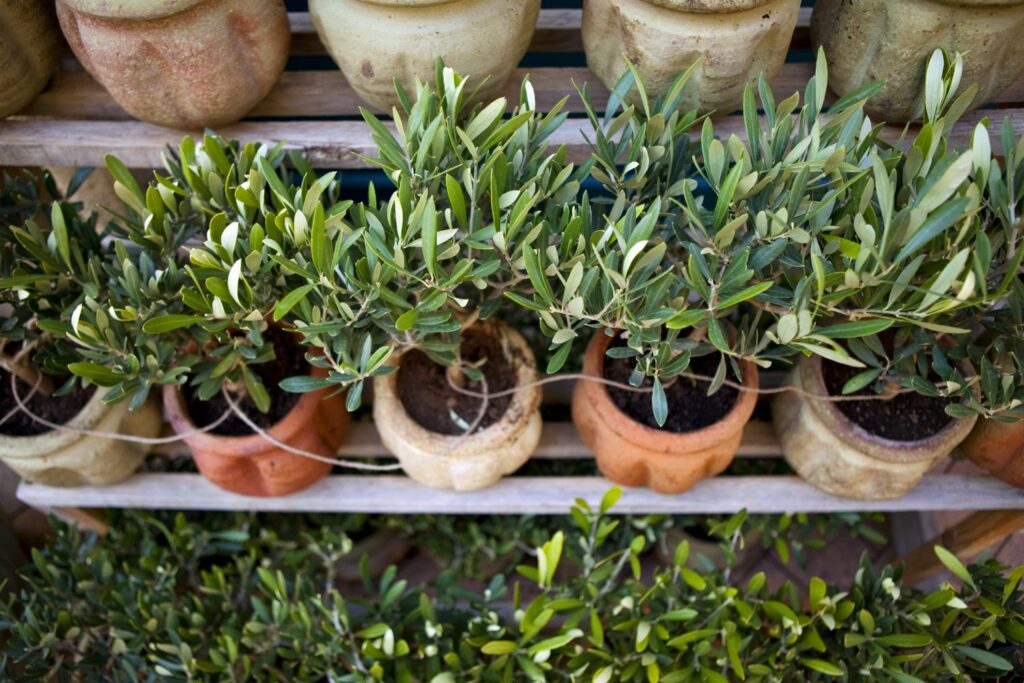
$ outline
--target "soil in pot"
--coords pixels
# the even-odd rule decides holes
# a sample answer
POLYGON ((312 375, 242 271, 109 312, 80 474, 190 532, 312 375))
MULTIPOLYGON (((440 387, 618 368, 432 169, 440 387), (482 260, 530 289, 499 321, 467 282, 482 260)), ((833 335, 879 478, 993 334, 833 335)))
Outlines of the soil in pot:
MULTIPOLYGON (((281 390, 278 385, 284 379, 309 373, 309 366, 304 357, 304 351, 295 334, 272 327, 263 332, 264 342, 272 345, 276 356, 268 362, 248 366, 260 378, 271 395, 271 407, 266 413, 259 411, 248 395, 235 402, 239 407, 254 423, 267 430, 282 420, 298 403, 302 395, 281 390)), ((218 392, 210 400, 202 401, 196 395, 196 387, 184 387, 184 393, 190 419, 198 426, 205 426, 215 421, 231 409, 222 393, 218 392)), ((233 413, 211 432, 223 436, 246 436, 253 433, 252 429, 233 413)))
MULTIPOLYGON (((607 391, 614 404, 633 419, 651 428, 678 433, 692 432, 713 425, 725 417, 737 402, 739 392, 735 387, 723 386, 710 397, 707 393, 710 383, 680 376, 665 387, 669 410, 665 425, 659 427, 653 413, 651 394, 644 392, 634 392, 610 386, 607 391)), ((628 384, 631 375, 636 366, 635 360, 630 358, 620 359, 606 357, 604 361, 604 375, 609 380, 628 384)), ((721 360, 721 353, 713 353, 691 359, 687 372, 707 376, 714 376, 721 360)), ((642 386, 651 387, 651 381, 648 377, 642 386)))
MULTIPOLYGON (((446 435, 464 435, 467 426, 472 424, 479 413, 483 399, 461 393, 448 384, 447 367, 437 364, 421 351, 413 350, 403 355, 397 377, 397 392, 404 408, 413 420, 427 430, 446 435)), ((514 359, 507 358, 498 338, 470 328, 463 336, 461 350, 463 362, 474 365, 486 360, 480 368, 486 380, 488 392, 496 393, 516 387, 517 373, 514 359)), ((483 430, 499 421, 506 413, 512 401, 512 394, 490 399, 476 431, 483 430)), ((469 391, 483 392, 483 383, 466 379, 464 388, 469 391)))
MULTIPOLYGON (((24 400, 31 393, 31 385, 19 379, 18 386, 19 395, 32 413, 54 424, 65 424, 78 415, 91 398, 94 390, 81 388, 78 384, 71 392, 64 395, 53 395, 47 396, 37 392, 28 401, 24 400)), ((0 425, 0 433, 13 436, 33 436, 49 432, 50 428, 38 422, 20 410, 0 425)), ((0 416, 4 416, 18 407, 11 390, 10 375, 6 370, 0 369, 0 416)), ((52 378, 54 386, 62 386, 67 377, 59 378, 52 378)))
MULTIPOLYGON (((867 431, 878 436, 895 441, 915 441, 927 438, 939 432, 948 425, 951 419, 945 412, 945 408, 950 402, 949 398, 924 396, 915 392, 906 392, 887 400, 842 401, 835 403, 839 410, 849 419, 867 431)), ((822 374, 828 394, 841 397, 844 384, 863 369, 822 360, 822 374)), ((861 396, 872 396, 877 395, 869 385, 852 395, 861 396)))

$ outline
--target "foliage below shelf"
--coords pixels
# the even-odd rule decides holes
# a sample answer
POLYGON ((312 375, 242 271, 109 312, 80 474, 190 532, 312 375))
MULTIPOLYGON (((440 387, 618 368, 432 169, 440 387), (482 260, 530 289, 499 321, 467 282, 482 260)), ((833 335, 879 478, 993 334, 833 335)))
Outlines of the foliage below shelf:
MULTIPOLYGON (((643 576, 639 559, 651 546, 655 517, 625 522, 604 516, 619 494, 613 488, 597 510, 576 506, 560 530, 538 541, 536 559, 518 567, 516 580, 498 573, 481 590, 460 564, 429 585, 412 586, 388 569, 378 581, 364 577, 364 597, 345 596, 337 588, 339 561, 352 551, 351 539, 335 527, 297 529, 292 517, 288 529, 227 516, 228 525, 194 524, 179 515, 170 527, 154 517, 131 513, 103 540, 64 527, 53 546, 36 554, 23 591, 0 612, 0 632, 6 631, 0 673, 23 679, 110 681, 164 680, 423 681, 615 680, 644 681, 807 681, 826 680, 933 681, 997 676, 1024 669, 1016 653, 1024 638, 1023 607, 1018 586, 1024 567, 1008 572, 994 561, 967 569, 940 548, 936 550, 963 587, 947 584, 927 595, 900 586, 900 570, 877 571, 865 562, 844 591, 813 578, 805 592, 790 584, 772 592, 761 573, 735 586, 728 570, 699 573, 687 565, 688 545, 678 545, 671 563, 643 576)), ((741 538, 742 513, 713 526, 712 533, 733 545, 741 538)))

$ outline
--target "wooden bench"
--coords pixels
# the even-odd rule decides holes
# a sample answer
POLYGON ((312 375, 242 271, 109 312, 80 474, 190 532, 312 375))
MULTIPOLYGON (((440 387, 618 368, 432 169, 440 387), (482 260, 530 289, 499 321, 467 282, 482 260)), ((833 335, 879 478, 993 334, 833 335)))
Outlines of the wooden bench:
MULTIPOLYGON (((512 476, 484 492, 458 493, 424 488, 402 475, 372 476, 334 473, 307 490, 285 498, 257 499, 225 493, 195 473, 141 473, 115 486, 68 489, 21 483, 17 497, 30 505, 64 512, 79 523, 102 529, 82 508, 167 508, 171 509, 492 514, 564 514, 577 496, 596 504, 611 483, 599 476, 512 476)), ((730 513, 743 509, 755 513, 868 511, 915 512, 945 510, 981 510, 950 532, 954 550, 974 552, 1024 525, 1024 493, 976 470, 951 472, 940 467, 904 498, 869 502, 838 498, 822 492, 793 475, 725 476, 705 481, 684 495, 662 496, 644 489, 626 489, 615 513, 730 513)), ((133 168, 158 168, 167 145, 176 146, 184 133, 132 120, 70 55, 48 89, 22 113, 0 123, 0 166, 99 166, 110 152, 133 168)), ((337 69, 287 70, 272 93, 243 122, 218 130, 224 137, 245 140, 284 141, 304 153, 315 167, 353 169, 365 167, 356 154, 375 154, 368 130, 357 114, 361 103, 337 69)), ((541 109, 569 95, 571 112, 583 111, 572 84, 586 82, 600 107, 608 93, 585 67, 543 66, 518 71, 508 86, 508 96, 516 98, 521 77, 529 72, 541 109)), ((543 10, 531 47, 533 63, 581 61, 580 9, 543 10)), ((810 8, 803 8, 787 65, 771 83, 778 99, 803 89, 814 68, 808 30, 810 8)), ((1017 130, 1024 129, 1024 82, 1019 82, 989 108, 967 116, 953 131, 954 144, 965 146, 977 120, 986 115, 996 123, 1009 116, 1017 130)), ((569 460, 590 458, 570 422, 548 421, 535 458, 569 460)), ((306 13, 291 14, 293 61, 325 60, 324 50, 306 13)), ((739 458, 777 458, 781 456, 772 425, 754 420, 745 432, 739 458)), ((340 453, 346 457, 388 458, 371 422, 357 423, 340 453)), ((575 117, 559 130, 552 143, 567 145, 573 158, 582 159, 588 150, 581 134, 589 125, 584 117, 575 117)), ((925 576, 936 568, 923 549, 911 557, 913 577, 925 576)), ((734 115, 718 119, 717 133, 743 135, 742 118, 734 115)), ((566 386, 547 392, 548 401, 566 403, 569 393, 566 386)), ((918 543, 933 534, 926 522, 913 535, 918 543)), ((887 134, 897 139, 903 128, 889 127, 887 134)), ((905 537, 899 545, 910 549, 916 541, 905 537)), ((184 454, 183 445, 169 450, 184 454)))

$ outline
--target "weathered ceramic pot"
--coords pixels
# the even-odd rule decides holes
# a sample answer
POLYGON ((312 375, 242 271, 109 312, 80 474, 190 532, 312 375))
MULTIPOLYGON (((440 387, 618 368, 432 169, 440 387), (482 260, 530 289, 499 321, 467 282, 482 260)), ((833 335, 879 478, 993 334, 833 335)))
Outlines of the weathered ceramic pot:
MULTIPOLYGON (((0 459, 25 479, 49 486, 66 487, 109 484, 123 480, 135 472, 150 448, 146 445, 97 436, 79 434, 72 431, 53 430, 38 435, 26 436, 0 435, 0 459)), ((151 400, 135 411, 129 411, 127 401, 111 405, 103 401, 104 391, 98 389, 75 417, 66 424, 72 429, 123 434, 149 438, 156 437, 163 426, 158 403, 151 400)))
POLYGON ((588 66, 608 88, 612 88, 627 68, 626 58, 635 65, 651 97, 665 93, 680 73, 699 60, 700 64, 687 85, 682 100, 683 107, 726 114, 741 105, 744 86, 764 72, 769 79, 783 66, 799 13, 800 0, 585 0, 582 33, 588 66))
MULTIPOLYGON (((936 462, 948 456, 957 445, 968 436, 977 418, 952 419, 943 429, 929 437, 912 441, 900 441, 877 436, 846 417, 834 402, 810 398, 796 392, 783 392, 775 398, 772 405, 775 430, 786 460, 805 480, 833 495, 864 500, 877 500, 898 498, 914 488, 936 462)), ((800 358, 788 378, 788 383, 816 396, 827 396, 828 392, 822 374, 820 357, 800 358)))
POLYGON ((437 57, 443 57, 447 66, 473 79, 470 88, 489 78, 480 92, 480 99, 490 99, 500 92, 528 48, 539 12, 540 0, 310 0, 309 9, 318 33, 354 90, 367 102, 387 112, 398 102, 393 82, 398 81, 412 97, 415 93, 415 80, 432 81, 437 57))
MULTIPOLYGON (((326 475, 332 469, 330 464, 292 453, 275 446, 258 434, 243 436, 225 436, 207 432, 188 436, 183 439, 189 447, 201 473, 214 484, 225 490, 249 496, 283 496, 306 488, 326 475)), ((330 395, 329 388, 303 394, 287 416, 267 430, 270 436, 295 448, 329 457, 334 455, 346 436, 349 420, 343 395, 330 395)), ((176 386, 165 386, 163 393, 165 415, 176 433, 184 434, 197 430, 189 415, 183 393, 176 386)))
MULTIPOLYGON (((515 393, 504 415, 491 425, 470 435, 446 435, 424 428, 409 415, 402 403, 398 390, 398 372, 374 379, 374 420, 383 443, 398 459, 404 471, 416 481, 431 487, 468 491, 487 488, 518 469, 531 457, 539 442, 542 426, 540 413, 541 391, 537 386, 527 387, 515 393)), ((538 376, 533 352, 520 334, 505 324, 492 319, 477 325, 476 329, 497 338, 505 355, 516 366, 518 387, 536 382, 538 376)))
POLYGON ((82 64, 125 110, 137 118, 162 125, 181 128, 216 126, 236 121, 267 95, 285 67, 291 32, 282 0, 57 0, 58 15, 66 38, 82 64))
POLYGON ((59 33, 52 16, 52 8, 43 0, 7 0, 0 4, 0 118, 15 113, 30 103, 48 83, 57 66, 60 46, 59 33))
POLYGON ((961 450, 971 461, 994 474, 1011 485, 1024 488, 1024 416, 1017 415, 1014 422, 1002 422, 992 419, 979 419, 973 430, 960 446, 961 450))
POLYGON ((961 90, 975 83, 980 90, 974 101, 975 106, 983 104, 1024 74, 1024 43, 1019 39, 1024 31, 1024 0, 817 0, 812 17, 811 32, 813 42, 823 47, 828 60, 830 86, 841 95, 873 81, 886 81, 882 90, 867 102, 866 109, 873 117, 891 122, 904 122, 919 118, 926 63, 932 52, 938 48, 965 54, 961 90))
MULTIPOLYGON (((752 415, 757 399, 756 391, 740 391, 735 404, 722 420, 710 426, 690 432, 680 433, 652 428, 637 421, 619 409, 610 396, 605 385, 597 382, 583 380, 576 383, 572 404, 573 421, 582 440, 594 453, 598 467, 607 478, 626 486, 646 486, 662 494, 676 494, 689 490, 701 479, 714 476, 725 470, 734 458, 741 441, 744 427, 752 415)), ((596 333, 591 340, 585 355, 583 372, 588 375, 604 376, 604 358, 612 338, 603 333, 596 333)), ((759 388, 758 372, 752 364, 743 363, 744 386, 752 390, 759 388)))

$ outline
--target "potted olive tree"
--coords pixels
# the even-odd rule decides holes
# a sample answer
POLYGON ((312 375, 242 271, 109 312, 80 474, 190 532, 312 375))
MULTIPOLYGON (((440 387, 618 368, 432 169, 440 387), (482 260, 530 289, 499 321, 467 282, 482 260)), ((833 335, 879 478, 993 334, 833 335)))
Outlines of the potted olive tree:
MULTIPOLYGON (((793 295, 778 303, 778 321, 772 333, 779 344, 805 351, 807 343, 826 344, 829 352, 799 359, 789 379, 795 390, 774 399, 775 426, 787 460, 805 479, 834 494, 869 499, 897 497, 909 491, 938 460, 946 456, 970 433, 977 416, 964 405, 975 390, 974 368, 961 348, 1000 292, 998 284, 992 281, 992 248, 981 172, 992 162, 987 132, 976 133, 972 149, 962 152, 950 148, 945 140, 958 114, 974 94, 969 91, 955 98, 956 64, 932 71, 925 95, 928 120, 905 154, 873 144, 849 200, 837 205, 828 220, 811 233, 801 253, 779 263, 778 276, 793 295)), ((942 54, 932 56, 942 66, 942 54)))
MULTIPOLYGON (((112 483, 133 474, 146 452, 143 445, 85 432, 121 433, 138 437, 155 437, 161 427, 159 408, 151 402, 143 402, 133 414, 126 405, 112 407, 103 402, 102 395, 67 372, 76 355, 63 334, 73 309, 83 301, 97 296, 101 289, 101 256, 105 250, 95 229, 95 218, 85 219, 65 201, 53 201, 46 219, 29 218, 20 226, 15 215, 6 212, 0 223, 0 458, 18 474, 33 481, 54 486, 71 486, 112 483)), ((38 204, 12 197, 7 191, 1 205, 23 207, 27 215, 37 214, 38 204)))
POLYGON ((858 120, 862 99, 853 98, 833 109, 829 123, 820 120, 824 73, 808 87, 810 102, 794 125, 790 117, 799 99, 775 105, 764 78, 759 85, 767 117, 766 130, 761 131, 753 89, 748 89, 745 109, 750 147, 735 138, 716 140, 710 120, 696 133, 697 113, 678 110, 692 67, 652 106, 641 78, 632 70, 617 84, 603 121, 587 106, 595 130, 592 175, 605 186, 607 199, 584 200, 579 214, 563 219, 550 244, 539 242, 527 247, 536 264, 530 271, 534 291, 531 299, 508 295, 539 314, 541 329, 551 337, 554 357, 564 363, 576 338, 589 329, 596 330, 587 349, 583 373, 605 380, 578 382, 572 407, 576 425, 605 475, 627 485, 647 485, 663 493, 677 493, 692 487, 699 479, 719 473, 732 461, 757 399, 758 365, 766 367, 781 353, 765 334, 773 318, 763 310, 775 284, 769 267, 808 234, 802 225, 820 221, 838 195, 829 175, 841 166, 831 152, 858 120), (792 192, 814 187, 786 220, 780 220, 792 192), (638 106, 619 111, 632 86, 638 106), (707 196, 697 192, 698 180, 710 187, 707 196), (812 134, 821 146, 809 145, 812 134))
POLYGON ((165 2, 154 0, 58 0, 57 13, 66 39, 81 63, 129 114, 145 121, 178 128, 213 126, 236 121, 268 94, 285 67, 290 41, 290 28, 283 0, 248 0, 245 4, 221 0, 176 0, 165 2))
MULTIPOLYGON (((967 408, 979 414, 980 418, 970 436, 961 445, 961 449, 968 458, 1015 486, 1024 487, 1024 278, 1021 266, 1024 256, 1024 136, 1015 136, 1009 119, 1004 121, 1000 136, 1004 158, 1003 164, 993 157, 987 165, 983 156, 978 158, 978 182, 987 189, 985 196, 987 209, 1000 229, 992 231, 990 242, 993 246, 989 279, 996 288, 997 307, 983 318, 981 332, 972 338, 968 354, 979 373, 979 394, 968 396, 967 408)), ((985 138, 979 137, 978 141, 983 147, 985 138)), ((978 136, 986 132, 979 128, 978 136)))
POLYGON ((245 495, 283 495, 310 485, 331 470, 330 460, 345 435, 347 421, 342 398, 319 391, 300 397, 275 390, 280 380, 317 373, 308 366, 297 335, 271 323, 270 313, 287 293, 272 257, 309 237, 307 226, 324 217, 324 204, 333 202, 336 190, 331 177, 316 179, 309 173, 298 187, 284 185, 274 168, 284 157, 277 147, 230 144, 208 134, 199 147, 186 137, 167 177, 159 176, 144 192, 117 160, 107 160, 118 193, 125 201, 125 214, 114 230, 123 232, 107 265, 106 295, 77 308, 70 334, 84 360, 71 366, 74 372, 110 389, 107 400, 137 403, 155 386, 162 386, 165 411, 173 428, 188 444, 201 472, 218 486, 245 495))
POLYGON ((406 92, 415 92, 417 80, 427 80, 433 75, 435 59, 441 58, 454 69, 473 78, 480 99, 491 99, 500 93, 527 50, 538 18, 541 0, 310 0, 309 9, 318 33, 354 90, 369 104, 387 111, 400 102, 395 86, 396 81, 406 92))
POLYGON ((641 75, 646 86, 653 95, 661 95, 670 88, 678 73, 695 62, 699 64, 696 77, 691 80, 683 97, 684 107, 727 114, 741 104, 744 86, 755 81, 762 71, 771 77, 783 66, 801 6, 798 0, 585 0, 582 33, 588 67, 611 89, 628 69, 630 60, 641 75))
POLYGON ((469 105, 465 78, 438 64, 435 85, 420 85, 415 102, 396 118, 397 137, 369 113, 364 113, 381 155, 370 161, 386 171, 397 188, 386 201, 372 192, 368 202, 350 210, 350 224, 313 246, 309 262, 289 264, 303 300, 291 303, 289 317, 321 356, 316 362, 330 372, 322 381, 286 383, 291 388, 339 385, 349 388, 350 408, 358 405, 365 380, 374 377, 374 418, 382 439, 412 478, 431 486, 467 490, 487 487, 523 464, 531 455, 541 435, 540 398, 533 353, 520 334, 497 318, 503 294, 528 280, 522 243, 545 229, 547 208, 575 196, 577 185, 561 151, 547 152, 545 141, 565 117, 556 109, 543 116, 536 112, 530 83, 523 83, 521 100, 506 121, 504 98, 480 107, 469 105))

